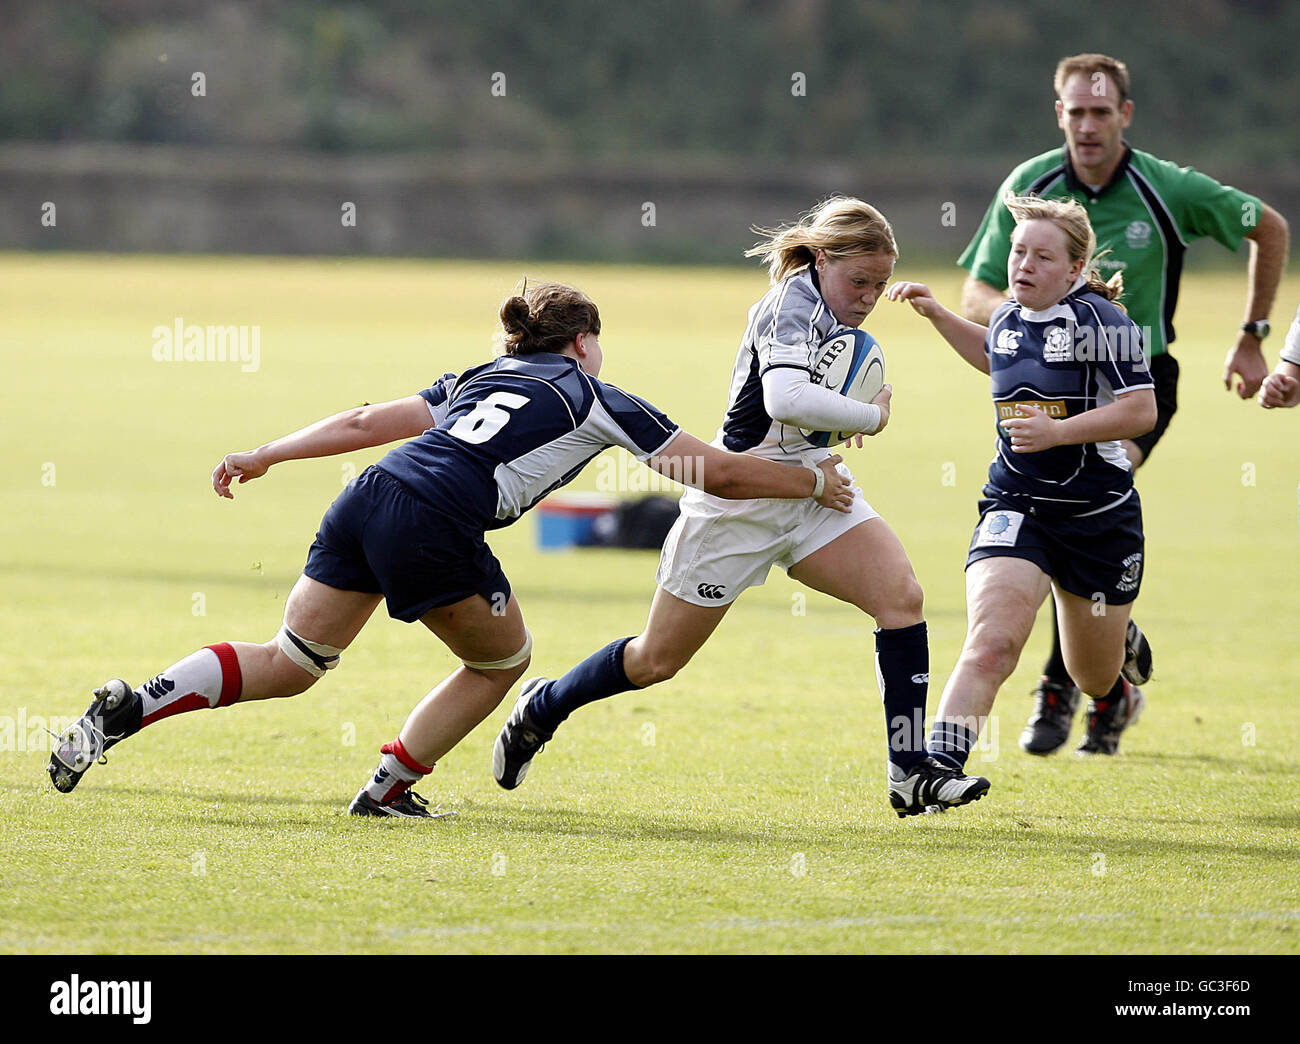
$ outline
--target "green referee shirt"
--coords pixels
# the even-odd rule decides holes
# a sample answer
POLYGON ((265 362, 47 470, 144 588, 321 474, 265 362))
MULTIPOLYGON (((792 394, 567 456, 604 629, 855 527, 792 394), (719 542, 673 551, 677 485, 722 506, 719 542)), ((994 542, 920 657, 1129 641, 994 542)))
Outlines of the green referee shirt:
POLYGON ((1007 264, 1014 221, 1002 201, 1006 193, 1075 199, 1087 208, 1098 242, 1098 251, 1110 250, 1096 265, 1107 280, 1116 270, 1123 270, 1123 305, 1143 333, 1150 355, 1162 354, 1176 338, 1172 321, 1177 302, 1184 253, 1189 242, 1208 235, 1234 252, 1257 223, 1263 206, 1258 198, 1221 183, 1189 167, 1182 167, 1128 147, 1109 183, 1095 192, 1077 179, 1065 146, 1029 160, 1014 169, 997 192, 977 232, 957 262, 974 277, 1001 290, 1007 289, 1007 264))

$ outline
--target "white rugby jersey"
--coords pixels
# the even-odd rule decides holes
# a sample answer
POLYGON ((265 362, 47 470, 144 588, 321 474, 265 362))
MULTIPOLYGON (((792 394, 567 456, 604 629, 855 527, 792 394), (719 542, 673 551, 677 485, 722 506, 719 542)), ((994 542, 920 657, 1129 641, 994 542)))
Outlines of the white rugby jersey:
MULTIPOLYGON (((763 375, 773 369, 787 367, 811 374, 815 349, 837 330, 850 329, 836 319, 822 297, 815 270, 810 267, 788 276, 775 285, 749 310, 748 320, 732 372, 727 412, 713 444, 735 452, 747 452, 776 461, 811 463, 831 455, 831 449, 812 446, 796 426, 775 421, 765 407, 762 383, 763 375)), ((861 404, 824 392, 832 405, 841 404, 848 410, 860 411, 861 404)))
POLYGON ((1280 358, 1295 365, 1300 366, 1300 306, 1298 306, 1296 314, 1287 335, 1282 349, 1279 354, 1280 358))
POLYGON ((455 375, 449 373, 420 394, 429 406, 433 427, 391 451, 376 465, 398 479, 423 501, 474 528, 489 530, 509 525, 550 491, 571 481, 591 459, 610 446, 621 446, 643 461, 664 449, 681 430, 650 403, 586 374, 572 357, 538 352, 521 356, 505 356, 455 375))

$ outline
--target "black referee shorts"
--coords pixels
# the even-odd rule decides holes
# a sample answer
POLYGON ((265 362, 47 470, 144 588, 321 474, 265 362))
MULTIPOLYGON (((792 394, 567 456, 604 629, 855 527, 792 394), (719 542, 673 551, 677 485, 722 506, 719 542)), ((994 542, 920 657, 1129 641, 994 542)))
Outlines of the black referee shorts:
POLYGON ((1177 384, 1180 370, 1178 361, 1166 352, 1151 357, 1149 365, 1152 377, 1157 408, 1157 420, 1154 428, 1149 432, 1132 440, 1142 452, 1144 462, 1149 458, 1153 449, 1164 434, 1177 408, 1177 384))

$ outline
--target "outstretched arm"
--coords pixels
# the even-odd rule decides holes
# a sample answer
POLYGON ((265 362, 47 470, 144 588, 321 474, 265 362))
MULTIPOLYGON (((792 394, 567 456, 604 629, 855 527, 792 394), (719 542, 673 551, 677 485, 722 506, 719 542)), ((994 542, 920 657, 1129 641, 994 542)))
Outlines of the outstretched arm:
MULTIPOLYGON (((649 466, 665 476, 725 499, 748 499, 771 498, 799 499, 813 496, 817 483, 814 469, 780 464, 746 453, 734 453, 712 446, 682 430, 660 453, 646 461, 649 466)), ((836 455, 820 462, 818 466, 824 477, 824 492, 815 500, 823 506, 847 512, 854 496, 853 489, 834 467, 843 459, 836 455)))
POLYGON ((989 362, 984 350, 984 343, 987 327, 958 316, 941 305, 927 285, 913 282, 898 282, 889 288, 886 295, 890 301, 907 301, 917 313, 929 319, 937 330, 962 358, 979 371, 986 374, 990 373, 989 362))
POLYGON ((242 483, 261 477, 273 465, 284 461, 329 456, 415 437, 431 426, 432 422, 426 401, 419 394, 384 403, 359 407, 336 414, 250 451, 227 454, 212 473, 213 488, 219 496, 233 499, 229 484, 236 478, 242 483))

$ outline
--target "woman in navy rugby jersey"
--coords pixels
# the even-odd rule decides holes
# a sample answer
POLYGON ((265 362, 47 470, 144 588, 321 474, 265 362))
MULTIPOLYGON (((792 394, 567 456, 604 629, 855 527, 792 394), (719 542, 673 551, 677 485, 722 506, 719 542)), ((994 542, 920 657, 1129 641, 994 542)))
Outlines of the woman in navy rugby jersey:
POLYGON ((1144 549, 1140 503, 1121 442, 1151 430, 1157 417, 1153 387, 1142 352, 1138 329, 1115 303, 1120 283, 1104 284, 1091 266, 1096 241, 1085 211, 1078 203, 1015 196, 1006 202, 1017 222, 1007 269, 1013 297, 993 313, 988 328, 961 318, 940 305, 926 285, 901 281, 887 291, 891 301, 906 301, 931 323, 967 363, 990 376, 997 419, 997 445, 966 564, 968 632, 957 664, 945 688, 929 742, 930 755, 962 768, 1000 687, 1015 668, 1041 602, 1052 590, 1061 624, 1065 659, 1071 675, 1090 698, 1087 735, 1077 752, 1114 754, 1121 731, 1136 719, 1144 703, 1138 686, 1150 675, 1150 649, 1129 615, 1140 586, 1144 549))
POLYGON ((597 379, 603 359, 598 308, 581 290, 544 283, 508 300, 500 311, 506 355, 460 374, 448 374, 419 395, 342 412, 256 449, 227 455, 211 475, 215 492, 229 499, 231 481, 248 482, 282 461, 333 455, 405 440, 344 490, 325 514, 302 575, 288 597, 280 633, 267 643, 225 642, 200 649, 135 689, 117 678, 100 687, 86 713, 59 739, 48 769, 56 789, 68 793, 108 747, 154 722, 181 712, 302 693, 334 666, 382 600, 393 618, 424 624, 465 664, 420 701, 393 742, 384 745, 378 769, 348 807, 357 815, 421 817, 430 815, 409 788, 491 711, 527 667, 532 641, 502 568, 484 540, 484 532, 511 524, 546 494, 572 480, 591 459, 611 445, 620 445, 658 471, 726 498, 814 498, 821 507, 848 512, 854 492, 831 458, 813 467, 793 467, 715 448, 681 430, 649 403, 597 379))

